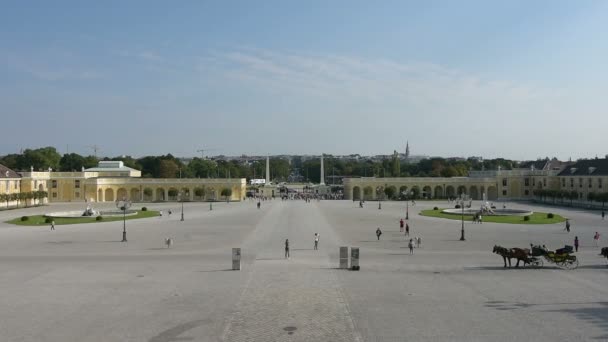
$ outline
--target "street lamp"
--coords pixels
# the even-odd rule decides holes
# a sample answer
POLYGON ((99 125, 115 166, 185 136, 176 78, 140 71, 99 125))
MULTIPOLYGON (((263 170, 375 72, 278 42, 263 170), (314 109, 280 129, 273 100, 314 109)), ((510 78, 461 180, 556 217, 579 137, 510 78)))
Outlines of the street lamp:
POLYGON ((179 194, 179 199, 181 202, 181 217, 180 221, 184 221, 184 202, 183 189, 179 194))
POLYGON ((382 195, 381 196, 382 187, 378 186, 376 189, 376 194, 378 197, 378 207, 379 211, 381 209, 381 205, 382 195))
POLYGON ((405 196, 406 202, 406 220, 409 220, 409 198, 411 191, 408 190, 401 193, 405 196))
POLYGON ((461 218, 461 234, 460 241, 465 241, 464 228, 464 208, 466 200, 466 195, 463 193, 461 193, 460 198, 457 202, 460 206, 462 211, 461 218))
POLYGON ((117 200, 116 203, 116 207, 123 211, 123 233, 122 242, 127 242, 126 229, 126 211, 131 207, 132 203, 131 201, 127 201, 125 196, 122 200, 117 200))

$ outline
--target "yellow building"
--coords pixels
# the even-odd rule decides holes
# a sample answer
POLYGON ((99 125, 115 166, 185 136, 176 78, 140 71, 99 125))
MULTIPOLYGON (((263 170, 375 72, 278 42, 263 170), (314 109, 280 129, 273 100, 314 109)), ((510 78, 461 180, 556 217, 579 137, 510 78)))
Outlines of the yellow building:
POLYGON ((47 191, 49 202, 71 202, 75 201, 104 202, 111 202, 124 199, 139 202, 166 201, 175 201, 179 200, 190 201, 223 200, 227 199, 222 195, 222 190, 230 188, 231 194, 228 198, 232 201, 238 201, 244 199, 246 192, 246 179, 242 178, 234 179, 206 179, 202 178, 186 179, 167 179, 141 178, 141 171, 124 166, 123 161, 100 161, 98 167, 83 170, 79 172, 55 172, 51 170, 46 172, 20 172, 20 179, 22 187, 21 191, 28 192, 34 189, 47 191))
MULTIPOLYGON (((418 177, 386 178, 364 177, 343 179, 345 199, 377 199, 383 197, 384 189, 392 186, 395 194, 415 195, 420 198, 439 198, 456 197, 463 193, 475 200, 481 200, 485 193, 488 200, 523 200, 535 198, 535 190, 558 190, 572 192, 577 192, 580 200, 586 200, 589 193, 597 193, 606 192, 605 187, 608 181, 608 159, 580 160, 575 163, 562 163, 555 160, 529 163, 528 168, 509 170, 471 171, 468 177, 418 177)), ((108 202, 125 199, 138 202, 167 201, 192 201, 225 200, 222 194, 223 190, 230 189, 230 201, 241 201, 246 195, 246 178, 230 179, 165 179, 141 178, 141 171, 127 167, 120 161, 101 161, 97 167, 83 170, 79 172, 55 172, 51 170, 43 172, 16 172, 0 165, 0 194, 11 194, 23 192, 42 191, 48 192, 48 202, 71 202, 75 201, 108 202)), ((276 194, 277 188, 269 185, 263 188, 261 195, 270 197, 276 194)), ((11 200, 7 205, 12 206, 16 205, 17 201, 11 200)))
MULTIPOLYGON (((17 194, 21 192, 21 178, 19 174, 12 170, 0 164, 0 194, 5 195, 17 194)), ((9 200, 3 200, 3 203, 0 203, 0 206, 12 206, 17 204, 17 201, 8 199, 9 200)))

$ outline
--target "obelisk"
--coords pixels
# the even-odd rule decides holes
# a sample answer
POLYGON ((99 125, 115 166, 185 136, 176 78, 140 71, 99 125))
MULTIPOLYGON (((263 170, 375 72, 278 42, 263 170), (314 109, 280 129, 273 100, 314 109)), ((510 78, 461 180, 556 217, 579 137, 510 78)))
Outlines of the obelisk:
POLYGON ((323 155, 321 155, 320 164, 320 185, 325 185, 324 178, 324 164, 323 155))
POLYGON ((267 156, 266 163, 266 172, 265 183, 266 185, 270 185, 270 169, 269 160, 269 156, 267 156))

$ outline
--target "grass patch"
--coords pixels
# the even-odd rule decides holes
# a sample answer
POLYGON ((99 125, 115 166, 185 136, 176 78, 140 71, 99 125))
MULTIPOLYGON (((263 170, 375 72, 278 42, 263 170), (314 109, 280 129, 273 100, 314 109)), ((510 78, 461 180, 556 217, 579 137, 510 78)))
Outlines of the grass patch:
MULTIPOLYGON (((122 221, 124 217, 120 216, 121 217, 105 217, 100 221, 96 221, 96 217, 88 217, 66 218, 54 218, 55 225, 67 225, 72 224, 95 223, 117 221, 122 221)), ((25 226, 47 226, 51 224, 45 222, 46 218, 42 215, 34 215, 28 216, 28 220, 22 222, 20 217, 6 222, 8 223, 25 226)), ((126 220, 154 217, 159 215, 158 211, 149 211, 138 211, 136 215, 126 216, 126 220)))
MULTIPOLYGON (((554 214, 552 218, 548 218, 547 213, 539 212, 535 212, 531 215, 529 215, 529 220, 525 220, 524 216, 497 216, 483 215, 483 222, 503 223, 512 224, 550 224, 564 222, 566 219, 560 215, 554 214)), ((424 210, 420 212, 420 215, 425 216, 456 220, 461 220, 461 215, 447 214, 442 212, 445 208, 438 210, 424 210)), ((472 222, 473 215, 469 215, 465 214, 464 217, 465 221, 472 222)))

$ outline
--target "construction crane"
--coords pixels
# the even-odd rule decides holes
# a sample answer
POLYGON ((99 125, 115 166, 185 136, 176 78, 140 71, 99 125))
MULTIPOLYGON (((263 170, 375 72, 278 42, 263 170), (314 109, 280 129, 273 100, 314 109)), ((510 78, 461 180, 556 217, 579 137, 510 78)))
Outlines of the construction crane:
POLYGON ((86 146, 90 148, 94 151, 94 155, 97 159, 97 153, 100 149, 99 146, 95 145, 90 145, 92 146, 86 146))
POLYGON ((201 154, 201 158, 204 159, 204 152, 209 151, 218 150, 215 148, 203 148, 205 149, 200 149, 195 152, 200 152, 201 154))

